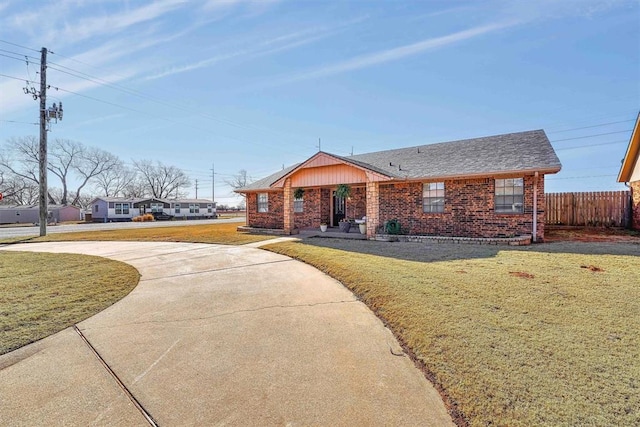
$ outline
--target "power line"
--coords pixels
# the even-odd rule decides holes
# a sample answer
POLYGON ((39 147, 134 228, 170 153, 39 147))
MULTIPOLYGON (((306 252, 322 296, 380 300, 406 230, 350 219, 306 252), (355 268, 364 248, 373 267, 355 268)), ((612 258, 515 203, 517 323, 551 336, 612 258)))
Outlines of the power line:
POLYGON ((594 144, 577 146, 571 147, 567 147, 559 148, 555 149, 555 151, 559 151, 576 149, 592 147, 599 146, 611 145, 623 143, 627 143, 629 141, 625 140, 617 140, 619 141, 615 141, 603 143, 594 144))
MULTIPOLYGON (((0 39, 0 42, 3 43, 8 44, 13 46, 18 47, 32 51, 40 53, 40 49, 35 49, 21 45, 11 42, 3 40, 0 39)), ((49 52, 52 53, 54 52, 49 52)))
POLYGON ((608 174, 604 175, 600 175, 582 176, 562 177, 552 177, 550 178, 545 176, 545 180, 556 180, 577 179, 582 179, 595 178, 610 177, 614 177, 618 175, 616 174, 608 174))
POLYGON ((10 120, 4 120, 0 119, 0 122, 10 123, 21 124, 38 125, 38 123, 32 122, 26 122, 10 120))
POLYGON ((569 129, 562 130, 558 131, 554 131, 548 132, 553 134, 557 133, 561 133, 573 131, 578 130, 593 128, 605 126, 622 123, 632 122, 636 120, 634 119, 628 119, 630 120, 625 120, 606 123, 599 124, 590 126, 587 126, 569 129))
POLYGON ((579 139, 594 138, 592 137, 602 136, 621 133, 627 133, 633 131, 630 129, 628 130, 618 131, 603 133, 590 135, 575 137, 562 139, 558 139, 551 142, 557 142, 573 140, 579 139))

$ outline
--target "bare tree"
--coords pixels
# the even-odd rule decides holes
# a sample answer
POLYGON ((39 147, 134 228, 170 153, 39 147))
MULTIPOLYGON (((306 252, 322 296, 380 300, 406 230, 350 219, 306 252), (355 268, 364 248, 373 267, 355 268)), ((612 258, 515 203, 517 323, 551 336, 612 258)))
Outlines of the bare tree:
POLYGON ((129 186, 137 180, 136 172, 130 168, 126 167, 120 160, 117 165, 101 174, 96 177, 94 181, 95 183, 94 188, 99 194, 108 197, 112 197, 125 196, 127 187, 129 186))
POLYGON ((152 197, 161 198, 168 198, 172 197, 179 198, 187 194, 186 191, 191 184, 187 175, 180 169, 174 166, 165 165, 160 162, 153 163, 151 160, 141 160, 139 161, 134 161, 134 167, 144 182, 152 197))
POLYGON ((73 164, 73 168, 79 178, 80 183, 75 192, 75 196, 72 204, 77 205, 81 197, 81 192, 86 185, 93 179, 115 168, 121 163, 118 157, 106 151, 92 147, 82 149, 82 154, 77 162, 73 164))
POLYGON ((18 138, 10 138, 7 142, 5 149, 0 150, 0 170, 6 174, 37 183, 39 182, 39 171, 38 167, 39 151, 39 141, 33 136, 18 138))
POLYGON ((232 178, 224 181, 224 182, 235 190, 239 189, 244 187, 250 183, 247 172, 246 170, 242 169, 237 174, 232 176, 232 178))
MULTIPOLYGON (((72 204, 76 204, 80 198, 82 189, 92 180, 115 167, 119 162, 117 157, 103 150, 87 147, 80 143, 64 139, 56 139, 49 147, 47 169, 60 180, 61 192, 57 201, 66 205, 69 201, 69 183, 73 177, 79 184, 74 193, 72 204)), ((39 141, 33 136, 17 138, 12 138, 7 141, 6 148, 0 155, 0 171, 34 183, 39 185, 39 141)), ((53 198, 50 193, 49 198, 53 198)))
POLYGON ((127 183, 125 187, 122 192, 123 197, 136 198, 142 198, 147 197, 150 195, 148 187, 145 181, 137 174, 135 174, 133 179, 127 183))
POLYGON ((32 181, 26 179, 13 174, 9 174, 0 170, 0 191, 3 195, 3 203, 5 204, 28 205, 37 203, 39 188, 37 184, 32 181))

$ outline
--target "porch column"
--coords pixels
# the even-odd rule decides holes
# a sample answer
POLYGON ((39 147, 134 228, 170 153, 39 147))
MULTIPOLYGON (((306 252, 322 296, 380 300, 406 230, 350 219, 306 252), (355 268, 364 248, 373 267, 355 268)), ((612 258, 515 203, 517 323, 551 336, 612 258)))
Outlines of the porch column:
POLYGON ((375 236, 377 226, 379 222, 379 182, 373 182, 367 179, 366 188, 366 217, 367 215, 366 226, 367 230, 366 235, 368 239, 373 239, 375 236))
POLYGON ((291 178, 286 178, 284 185, 284 192, 283 215, 284 222, 283 226, 285 234, 292 234, 295 227, 294 220, 294 216, 293 212, 294 204, 293 192, 291 186, 291 178))

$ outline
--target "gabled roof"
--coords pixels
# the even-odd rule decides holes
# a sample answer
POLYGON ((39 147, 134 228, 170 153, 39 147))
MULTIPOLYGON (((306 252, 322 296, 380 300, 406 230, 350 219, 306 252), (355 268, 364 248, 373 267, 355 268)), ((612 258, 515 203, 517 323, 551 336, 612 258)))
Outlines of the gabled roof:
POLYGON ((621 167, 617 181, 620 182, 629 182, 630 180, 636 164, 640 158, 640 113, 639 111, 636 121, 626 152, 625 157, 623 158, 621 167))
MULTIPOLYGON (((543 130, 529 131, 403 148, 369 153, 346 157, 329 154, 347 163, 387 176, 392 180, 440 179, 460 177, 483 176, 518 173, 532 173, 536 171, 543 173, 557 173, 561 168, 561 164, 546 135, 543 130)), ((295 165, 238 190, 240 192, 266 190, 282 178, 291 173, 301 164, 295 165)))

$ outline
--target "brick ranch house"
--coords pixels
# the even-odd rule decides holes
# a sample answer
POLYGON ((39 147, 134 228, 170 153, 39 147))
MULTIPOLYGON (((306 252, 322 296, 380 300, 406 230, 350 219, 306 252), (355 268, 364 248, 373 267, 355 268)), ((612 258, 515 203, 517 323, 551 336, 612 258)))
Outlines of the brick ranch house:
POLYGON ((285 234, 295 234, 301 229, 319 227, 322 221, 336 227, 341 219, 358 219, 366 216, 366 235, 373 239, 387 220, 397 219, 404 234, 490 238, 531 235, 534 241, 544 240, 544 176, 561 170, 561 164, 543 130, 530 131, 376 152, 345 157, 320 151, 307 160, 237 190, 246 196, 246 221, 248 227, 280 230, 285 234), (340 183, 351 186, 351 196, 345 200, 335 196, 335 189, 340 183), (297 189, 305 190, 301 198, 293 198, 297 189))
POLYGON ((622 165, 618 177, 618 182, 622 182, 629 186, 631 193, 632 206, 631 225, 632 229, 640 230, 640 113, 639 113, 633 130, 625 156, 622 161, 622 165))

